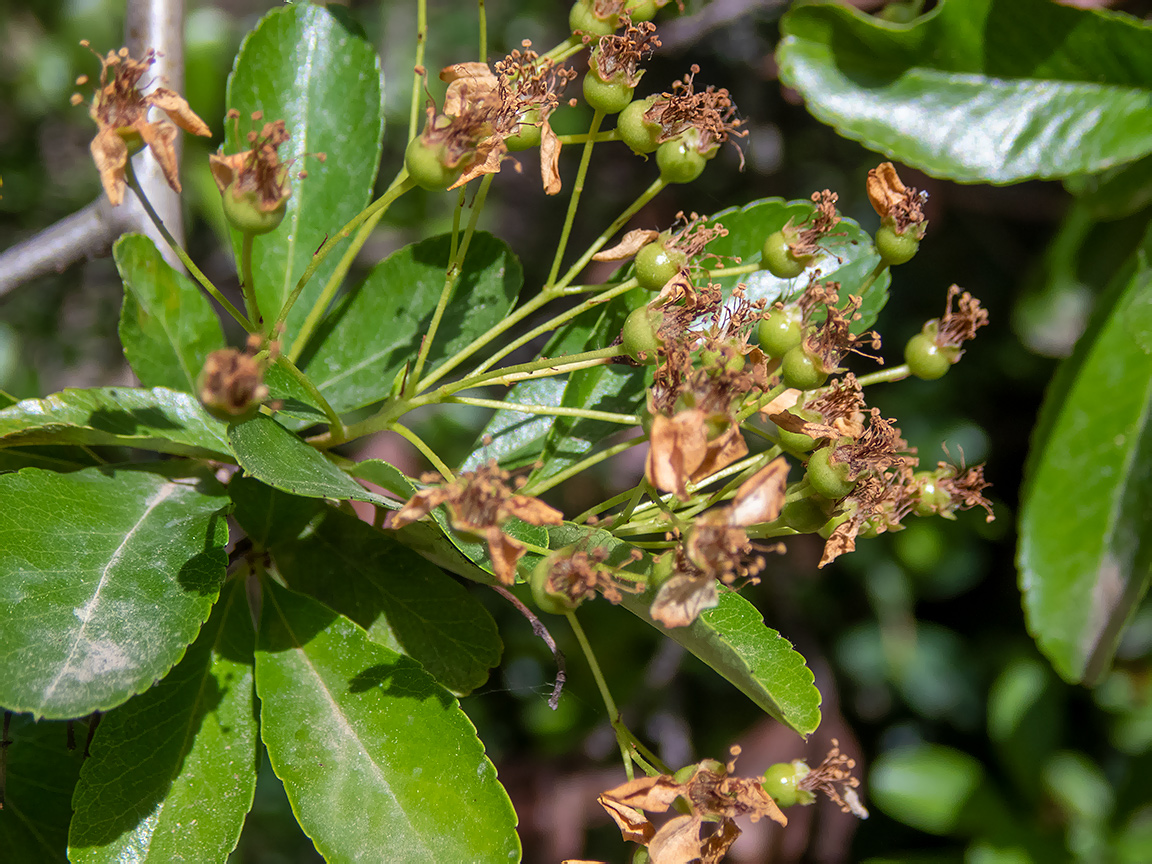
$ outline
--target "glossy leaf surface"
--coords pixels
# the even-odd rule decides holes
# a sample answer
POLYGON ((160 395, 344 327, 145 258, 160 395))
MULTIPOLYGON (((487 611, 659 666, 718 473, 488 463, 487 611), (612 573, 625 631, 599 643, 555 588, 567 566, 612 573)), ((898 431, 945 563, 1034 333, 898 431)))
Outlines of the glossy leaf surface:
POLYGON ((232 460, 225 424, 211 417, 193 396, 164 388, 138 389, 118 387, 68 389, 44 398, 24 400, 0 412, 0 447, 50 444, 121 445, 167 453, 232 460))
POLYGON ((253 657, 254 633, 242 582, 233 581, 223 590, 215 610, 182 660, 161 682, 108 715, 97 729, 75 793, 69 855, 73 863, 100 864, 116 862, 223 862, 235 846, 255 792, 258 734, 254 704, 253 657))
POLYGON ((229 426, 228 434, 238 461, 246 472, 272 487, 304 497, 359 500, 371 502, 382 501, 381 497, 364 489, 315 449, 309 446, 270 417, 258 415, 247 421, 229 426))
MULTIPOLYGON (((651 598, 650 594, 625 595, 621 605, 687 649, 735 686, 772 717, 807 738, 819 725, 821 697, 814 683, 814 676, 803 657, 776 631, 766 626, 762 615, 752 604, 735 592, 721 592, 718 606, 704 612, 689 627, 665 628, 652 620, 647 611, 651 598)), ((550 531, 551 548, 560 548, 583 540, 608 549, 618 557, 629 547, 606 532, 569 523, 550 531)), ((647 557, 633 569, 648 568, 652 562, 647 557)))
MULTIPOLYGON (((274 319, 321 244, 363 209, 370 199, 381 152, 383 129, 383 83, 379 59, 371 44, 343 10, 302 2, 269 12, 243 42, 228 82, 227 105, 240 112, 239 139, 234 123, 225 122, 225 152, 234 153, 249 149, 246 137, 252 112, 263 111, 263 120, 255 122, 258 133, 262 123, 284 119, 291 138, 280 150, 281 161, 293 161, 292 191, 283 221, 275 231, 255 239, 253 262, 259 308, 266 319, 274 319), (293 175, 303 168, 309 173, 303 181, 293 175), (323 152, 327 158, 322 163, 312 155, 323 152)), ((286 335, 291 340, 338 262, 339 247, 321 264, 304 289, 287 320, 286 335)), ((239 232, 233 231, 234 250, 238 261, 241 249, 239 232)))
POLYGON ((1020 517, 1018 563, 1028 628, 1060 675, 1068 681, 1096 681, 1108 668, 1123 627, 1146 590, 1152 570, 1152 370, 1152 278, 1148 240, 1105 318, 1086 335, 1063 375, 1052 385, 1035 437, 1020 517))
MULTIPOLYGON (((444 287, 451 246, 449 236, 441 235, 404 247, 384 260, 334 308, 314 339, 315 346, 300 357, 302 365, 337 412, 363 406, 386 397, 396 375, 417 356, 444 287)), ((474 235, 453 294, 441 321, 426 365, 426 371, 467 345, 505 317, 518 296, 523 278, 519 261, 504 242, 482 231, 474 235)))
POLYGON ((306 526, 318 513, 324 504, 316 499, 286 493, 265 484, 252 477, 237 475, 230 479, 227 489, 234 506, 232 516, 242 528, 256 547, 266 549, 278 544, 295 539, 306 526))
POLYGON ((1074 9, 1044 0, 947 0, 909 26, 891 25, 835 2, 795 6, 782 19, 783 38, 777 51, 781 81, 803 94, 810 112, 845 136, 935 176, 967 182, 1009 183, 1031 178, 1055 178, 1107 169, 1152 154, 1146 119, 1152 107, 1152 26, 1129 16, 1074 9))
POLYGON ((185 477, 153 471, 104 468, 59 474, 32 469, 0 477, 0 617, 5 623, 0 635, 0 706, 54 718, 72 718, 118 705, 164 676, 181 657, 208 615, 224 576, 228 535, 223 490, 210 475, 185 477))
POLYGON ((515 813, 472 726, 453 696, 412 660, 370 640, 362 629, 315 601, 267 582, 256 654, 257 690, 261 700, 262 736, 275 772, 282 779, 301 826, 328 861, 426 862, 431 861, 505 862, 518 860, 520 852, 515 813))
POLYGON ((298 540, 278 547, 274 553, 278 569, 292 588, 313 597, 365 628, 370 639, 416 660, 445 687, 458 694, 467 693, 487 680, 489 669, 498 663, 503 646, 491 615, 464 587, 413 551, 397 542, 388 532, 382 532, 347 514, 329 509, 319 523, 298 540))
POLYGON ((225 347, 224 335, 214 309, 202 290, 188 278, 168 265, 150 239, 141 234, 124 235, 115 245, 114 256, 125 290, 119 325, 119 334, 126 357, 140 381, 147 387, 162 387, 196 393, 197 380, 209 352, 225 347))
POLYGON ((79 736, 78 746, 68 747, 67 724, 63 722, 35 721, 30 714, 14 715, 8 728, 8 744, 5 755, 6 779, 3 808, 0 812, 0 847, 7 860, 14 862, 42 862, 46 864, 66 864, 68 827, 72 814, 71 800, 81 767, 85 726, 77 723, 73 738, 79 736))

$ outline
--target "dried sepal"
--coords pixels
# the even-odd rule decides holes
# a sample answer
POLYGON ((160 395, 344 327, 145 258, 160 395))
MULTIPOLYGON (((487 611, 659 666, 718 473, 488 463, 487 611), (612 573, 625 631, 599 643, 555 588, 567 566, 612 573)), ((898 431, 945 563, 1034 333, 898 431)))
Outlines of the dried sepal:
POLYGON ((593 255, 593 260, 600 261, 620 261, 630 259, 644 246, 654 241, 660 236, 660 232, 648 229, 635 229, 626 233, 618 244, 593 255))
POLYGON ((904 185, 892 163, 886 162, 869 171, 866 186, 869 201, 884 223, 891 225, 902 235, 912 228, 917 239, 923 236, 927 223, 923 208, 927 200, 927 193, 904 185))

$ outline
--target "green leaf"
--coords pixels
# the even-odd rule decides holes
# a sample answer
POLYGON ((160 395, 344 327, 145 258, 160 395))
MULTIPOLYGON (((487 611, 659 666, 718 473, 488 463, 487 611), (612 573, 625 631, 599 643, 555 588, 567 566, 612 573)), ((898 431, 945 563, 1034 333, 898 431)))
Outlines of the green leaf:
POLYGON ((272 487, 303 497, 360 500, 384 505, 387 500, 361 486, 320 453, 271 418, 258 414, 250 420, 230 426, 227 432, 238 462, 246 472, 272 487))
POLYGON ((869 786, 872 799, 887 815, 918 830, 933 834, 950 834, 970 827, 970 803, 977 795, 984 781, 985 772, 982 764, 972 756, 952 748, 929 744, 918 744, 886 752, 877 759, 870 772, 869 786))
POLYGON ((258 549, 266 549, 278 544, 294 540, 317 514, 324 505, 314 498, 307 498, 279 491, 253 478, 236 475, 230 480, 227 489, 234 506, 232 515, 258 549))
POLYGON ((229 503, 212 475, 181 476, 173 465, 167 470, 89 469, 62 475, 36 469, 0 476, 0 620, 5 622, 0 641, 0 706, 54 718, 72 718, 118 705, 165 675, 180 658, 209 613, 224 578, 228 530, 223 511, 229 503))
POLYGON ((5 749, 6 778, 0 821, 0 847, 8 861, 65 864, 69 823, 72 817, 71 799, 80 771, 83 756, 84 726, 78 726, 80 747, 68 747, 67 725, 63 722, 35 721, 31 714, 14 715, 7 731, 10 742, 5 749))
MULTIPOLYGON (((360 285, 348 293, 327 317, 308 351, 301 358, 301 364, 333 407, 340 412, 368 405, 387 396, 395 376, 415 357, 426 334, 443 290, 451 245, 449 235, 440 235, 402 248, 377 265, 360 285)), ((468 345, 507 315, 517 298, 523 280, 520 262, 504 242, 484 232, 475 232, 453 294, 442 319, 426 365, 427 370, 468 345)))
POLYGON ((347 514, 328 509, 319 524, 295 542, 278 546, 274 551, 277 567, 291 588, 314 597, 363 627, 370 639, 418 661, 440 684, 461 696, 484 683, 490 668, 498 664, 503 647, 492 616, 463 586, 392 537, 347 514))
POLYGON ((68 389, 42 399, 26 399, 0 412, 0 447, 53 444, 98 445, 121 445, 167 453, 232 461, 225 424, 211 417, 193 396, 163 388, 144 389, 106 387, 82 390, 68 389))
MULTIPOLYGON (((801 655, 776 631, 766 626, 760 612, 739 594, 721 591, 719 605, 703 613, 687 628, 666 628, 652 620, 648 614, 651 595, 624 595, 621 605, 687 649, 735 686, 772 717, 807 738, 819 725, 821 696, 814 684, 814 676, 801 655)), ((632 547, 604 531, 567 523, 549 531, 553 549, 583 541, 610 549, 617 561, 623 560, 632 547)), ((649 568, 652 560, 646 555, 638 567, 649 568)))
POLYGON ((183 659, 160 683, 108 715, 98 727, 76 789, 69 853, 72 864, 98 864, 118 862, 224 861, 235 847, 255 790, 258 758, 253 671, 254 632, 242 582, 233 581, 222 591, 218 605, 183 659))
POLYGON ((79 447, 61 446, 32 446, 0 449, 0 473, 15 471, 28 467, 36 467, 65 472, 103 464, 101 460, 89 451, 79 447))
POLYGON ((1028 628, 1059 674, 1068 681, 1094 683, 1107 671, 1123 627, 1146 590, 1152 570, 1152 384, 1152 276, 1146 242, 1116 301, 1067 362, 1069 374, 1059 374, 1051 387, 1036 430, 1021 509, 1018 563, 1028 628))
MULTIPOLYGON (((283 221, 276 230, 255 240, 252 260, 259 306, 266 320, 274 319, 321 244, 368 205, 381 153, 383 130, 383 82, 378 55, 345 11, 306 2, 270 11, 243 42, 228 82, 227 105, 241 113, 240 127, 225 121, 225 151, 233 153, 249 149, 246 137, 251 112, 262 111, 264 121, 284 120, 292 139, 280 151, 282 161, 293 163, 292 172, 307 169, 307 179, 292 178, 292 192, 283 221), (325 153, 324 163, 309 154, 325 153)), ((291 340, 340 258, 338 250, 325 259, 304 289, 287 320, 286 333, 291 340)), ((240 232, 232 231, 234 250, 239 261, 241 246, 240 232)))
POLYGON ((1136 213, 1152 204, 1152 155, 1134 162, 1087 177, 1075 177, 1065 180, 1065 187, 1078 198, 1078 202, 1092 218, 1105 221, 1119 219, 1136 213))
MULTIPOLYGON (((887 270, 865 289, 864 284, 880 260, 870 236, 852 219, 842 218, 811 267, 820 269, 823 279, 840 282, 842 299, 851 293, 862 297, 861 318, 852 324, 852 331, 859 334, 872 326, 887 301, 891 275, 887 270)), ((797 225, 808 219, 816 208, 811 201, 800 200, 787 202, 779 198, 766 198, 741 207, 721 211, 710 217, 710 222, 720 222, 730 233, 709 242, 707 252, 738 260, 746 264, 759 260, 764 241, 772 233, 783 228, 790 219, 797 225)), ((797 295, 806 288, 806 276, 790 280, 777 278, 765 269, 748 274, 720 277, 714 280, 729 290, 739 283, 746 284, 749 301, 764 300, 769 304, 797 295)))
POLYGON ((1104 170, 1152 154, 1152 138, 1146 132, 1152 101, 1152 26, 1131 16, 1069 8, 1044 0, 945 0, 911 26, 891 25, 839 4, 797 5, 783 17, 778 59, 781 81, 803 94, 810 112, 841 134, 935 176, 967 182, 1011 183, 1030 178, 1055 178, 1104 170))
POLYGON ((224 335, 215 311, 201 290, 185 276, 169 266, 150 239, 142 235, 130 234, 121 237, 114 246, 114 257, 124 285, 125 293, 119 324, 119 333, 126 357, 137 376, 146 387, 163 387, 195 393, 197 380, 208 354, 225 346, 224 335))
POLYGON ((370 640, 362 629, 315 601, 267 582, 256 653, 257 691, 261 701, 261 731, 274 771, 283 781, 297 819, 328 861, 451 862, 519 861, 515 813, 472 725, 454 698, 412 660, 370 640))

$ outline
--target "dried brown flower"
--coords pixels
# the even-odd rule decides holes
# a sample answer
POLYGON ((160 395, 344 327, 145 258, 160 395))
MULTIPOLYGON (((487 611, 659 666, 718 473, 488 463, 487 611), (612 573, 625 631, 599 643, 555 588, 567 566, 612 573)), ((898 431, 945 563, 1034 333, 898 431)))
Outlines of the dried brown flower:
MULTIPOLYGON (((694 76, 700 72, 699 66, 694 64, 683 80, 674 83, 671 90, 656 97, 651 106, 644 114, 644 119, 662 127, 657 140, 661 143, 675 139, 692 129, 696 138, 695 146, 700 153, 708 154, 720 145, 733 139, 747 136, 747 130, 739 129, 745 122, 737 117, 737 110, 727 89, 709 86, 703 91, 694 89, 694 76)), ((741 166, 744 154, 741 150, 741 166)))
POLYGON ((967 292, 961 293, 959 286, 953 285, 948 289, 945 315, 940 319, 934 319, 925 325, 925 332, 934 331, 934 341, 940 348, 957 348, 965 342, 974 338, 977 330, 989 323, 989 314, 981 305, 979 300, 967 292), (959 296, 955 309, 953 302, 959 296))
POLYGON ((502 532, 501 527, 509 518, 516 518, 533 525, 560 524, 563 518, 561 513, 534 497, 514 493, 508 486, 509 474, 492 461, 476 471, 463 472, 455 480, 417 492, 399 511, 390 514, 386 527, 397 529, 414 522, 430 513, 441 504, 446 505, 452 527, 457 531, 483 539, 487 543, 494 573, 502 584, 513 584, 516 577, 516 564, 526 550, 522 543, 502 532))
POLYGON ((836 208, 838 194, 826 189, 812 194, 811 199, 816 206, 814 211, 800 223, 795 225, 791 218, 782 230, 791 252, 798 259, 805 260, 813 258, 823 247, 823 242, 833 234, 833 230, 840 222, 841 218, 836 208))
MULTIPOLYGON (((178 127, 194 135, 210 136, 210 129, 189 107, 185 99, 173 91, 159 86, 145 95, 138 86, 143 75, 156 61, 158 52, 150 49, 141 60, 132 59, 125 47, 100 58, 102 69, 89 112, 99 128, 90 148, 105 191, 112 206, 122 204, 126 183, 126 166, 130 156, 144 144, 150 148, 170 187, 177 192, 181 192, 175 147, 178 127), (153 107, 163 110, 172 121, 147 121, 148 110, 153 107)), ((72 103, 78 106, 84 99, 77 93, 72 96, 72 103)), ((88 83, 87 75, 77 79, 78 86, 88 83)), ((88 48, 89 43, 85 40, 80 43, 88 48)))
POLYGON ((883 222, 893 225, 899 234, 903 234, 914 225, 917 238, 923 237, 927 224, 923 209, 928 197, 926 192, 905 186, 899 177, 892 163, 886 162, 869 171, 866 187, 870 202, 883 222))
POLYGON ((211 352, 206 359, 198 383, 198 393, 200 400, 210 412, 225 419, 235 419, 252 412, 269 397, 269 390, 263 380, 270 361, 278 354, 278 342, 270 343, 268 356, 264 359, 257 359, 263 341, 258 334, 250 334, 244 352, 234 348, 225 348, 211 352))
POLYGON ((621 565, 613 566, 606 563, 610 555, 609 549, 597 548, 589 552, 573 549, 548 557, 549 569, 545 584, 546 593, 563 597, 570 608, 574 608, 588 598, 600 593, 613 604, 619 603, 624 593, 641 593, 645 588, 645 584, 634 576, 630 578, 621 574, 624 565, 640 560, 642 553, 637 549, 632 549, 630 557, 621 565))
POLYGON ((656 26, 649 22, 634 24, 625 18, 626 22, 623 33, 602 36, 593 50, 589 60, 590 68, 602 82, 620 82, 631 88, 636 87, 644 73, 639 65, 661 45, 659 37, 655 35, 656 26))
POLYGON ((851 813, 862 819, 868 819, 869 813, 861 804, 856 790, 861 782, 850 773, 857 763, 840 751, 837 739, 831 739, 832 748, 820 765, 812 769, 797 782, 797 789, 806 792, 821 792, 841 808, 842 812, 851 813))
MULTIPOLYGON (((234 154, 217 153, 209 156, 210 166, 216 185, 222 194, 231 187, 231 194, 238 199, 249 196, 251 201, 264 213, 271 213, 281 208, 291 193, 287 165, 280 160, 278 149, 291 138, 282 119, 264 124, 259 134, 253 129, 246 134, 250 149, 234 154)), ((238 123, 239 112, 231 108, 226 117, 238 123)), ((254 122, 262 120, 263 112, 255 112, 251 115, 254 122)), ((317 156, 323 162, 323 153, 317 156)))

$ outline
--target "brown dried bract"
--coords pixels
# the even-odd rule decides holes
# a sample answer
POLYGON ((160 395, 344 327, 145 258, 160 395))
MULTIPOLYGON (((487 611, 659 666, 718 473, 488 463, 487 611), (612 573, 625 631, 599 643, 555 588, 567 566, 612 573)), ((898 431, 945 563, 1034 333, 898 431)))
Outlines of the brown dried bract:
POLYGON ((270 343, 268 358, 262 360, 257 358, 261 345, 261 337, 251 333, 244 351, 233 348, 225 348, 211 352, 206 359, 198 383, 198 395, 201 402, 212 411, 230 417, 241 417, 269 398, 269 390, 263 379, 269 362, 278 352, 278 343, 270 343))
POLYGON ((868 198, 874 209, 883 221, 894 226, 898 233, 904 234, 911 226, 917 226, 917 236, 922 237, 927 224, 923 208, 927 200, 927 193, 904 185, 891 162, 886 162, 869 171, 866 186, 868 198))
MULTIPOLYGON (((691 129, 697 133, 697 149, 705 155, 723 143, 747 136, 747 131, 740 128, 745 122, 737 117, 737 110, 727 89, 709 86, 703 91, 695 89, 694 78, 700 71, 699 66, 694 64, 689 75, 672 85, 671 91, 660 94, 644 114, 646 121, 660 125, 662 130, 657 140, 661 143, 672 140, 691 129)), ((743 168, 743 152, 737 147, 741 154, 741 165, 743 168)))
POLYGON ((630 259, 642 248, 658 238, 661 234, 655 230, 645 229, 636 229, 626 233, 618 244, 593 255, 593 260, 600 261, 618 261, 630 259))
POLYGON ((747 448, 738 426, 724 416, 711 415, 700 409, 690 409, 669 417, 659 414, 654 417, 646 466, 646 476, 651 484, 663 492, 675 492, 682 500, 688 497, 686 482, 695 482, 723 468, 747 454, 747 448), (724 427, 719 433, 709 438, 707 425, 709 420, 724 427))
MULTIPOLYGON (((287 165, 280 161, 278 149, 291 138, 282 119, 265 124, 259 133, 252 129, 246 136, 251 149, 226 156, 222 153, 209 155, 210 166, 216 185, 222 194, 231 187, 233 195, 238 198, 252 192, 259 208, 268 214, 277 210, 291 194, 287 165)), ((238 123, 239 113, 233 109, 228 111, 226 118, 238 123)), ((251 120, 258 122, 263 118, 262 112, 254 112, 251 120)), ((316 157, 323 161, 323 153, 316 157)))
POLYGON ((620 82, 631 88, 635 88, 644 74, 639 65, 661 45, 659 37, 655 35, 656 26, 649 22, 634 24, 625 18, 627 22, 623 33, 606 35, 600 38, 589 59, 590 68, 602 82, 620 82))
MULTIPOLYGON (((989 323, 989 314, 981 305, 979 300, 966 291, 962 293, 958 285, 952 285, 948 290, 945 315, 936 321, 934 343, 941 347, 957 347, 974 338, 977 330, 989 323), (953 301, 959 298, 954 307, 953 301)), ((930 327, 935 322, 928 322, 930 327)))
POLYGON ((524 545, 501 531, 501 525, 512 517, 534 525, 561 524, 563 516, 560 512, 533 497, 514 493, 508 486, 509 473, 500 469, 494 460, 474 472, 464 472, 453 481, 418 492, 398 511, 389 515, 386 527, 398 529, 428 515, 441 504, 446 505, 451 525, 455 530, 482 538, 487 542, 494 572, 501 583, 508 585, 513 584, 516 577, 516 564, 525 551, 524 545))
POLYGON ((733 763, 725 766, 714 760, 703 760, 687 780, 679 783, 672 775, 638 778, 601 794, 598 800, 619 827, 625 840, 639 843, 647 847, 653 864, 718 864, 741 833, 733 820, 739 816, 747 816, 754 822, 765 816, 782 825, 787 825, 787 819, 756 778, 732 777, 733 763), (685 802, 692 813, 674 817, 658 829, 645 813, 666 813, 677 798, 685 802))
MULTIPOLYGON (((99 130, 89 146, 107 196, 113 207, 122 203, 126 184, 126 165, 138 141, 149 147, 171 188, 177 192, 181 191, 175 147, 178 127, 194 135, 211 136, 209 128, 189 107, 185 99, 173 91, 159 86, 145 95, 138 86, 143 74, 157 61, 157 51, 150 49, 140 61, 130 58, 127 47, 100 57, 101 69, 99 80, 89 111, 99 130), (163 121, 149 122, 147 116, 151 107, 162 109, 172 122, 163 121), (113 80, 108 80, 110 69, 113 80)), ((70 99, 75 106, 84 101, 78 92, 70 99)), ((77 79, 78 86, 88 82, 87 75, 77 79)), ((89 47, 85 40, 79 44, 89 47)))
POLYGON ((860 787, 860 781, 850 773, 856 766, 855 761, 841 752, 837 739, 831 739, 832 747, 822 763, 797 782, 797 788, 802 791, 821 792, 841 808, 842 812, 851 813, 862 819, 868 819, 869 813, 860 803, 858 794, 855 790, 860 787))

